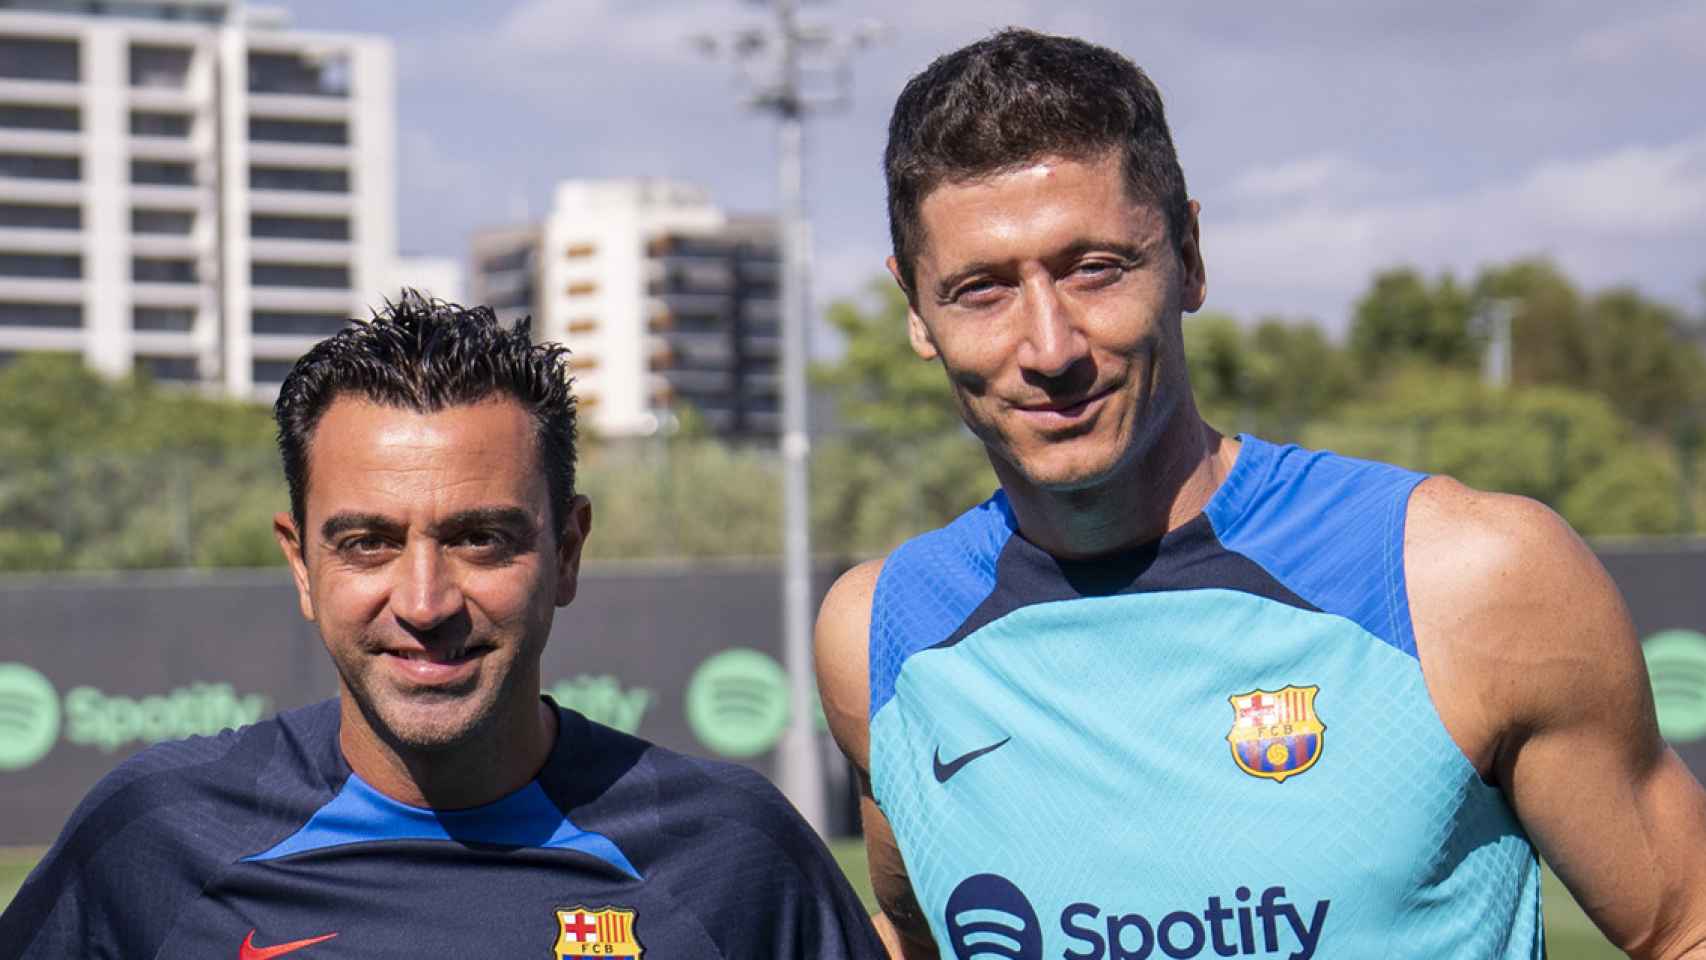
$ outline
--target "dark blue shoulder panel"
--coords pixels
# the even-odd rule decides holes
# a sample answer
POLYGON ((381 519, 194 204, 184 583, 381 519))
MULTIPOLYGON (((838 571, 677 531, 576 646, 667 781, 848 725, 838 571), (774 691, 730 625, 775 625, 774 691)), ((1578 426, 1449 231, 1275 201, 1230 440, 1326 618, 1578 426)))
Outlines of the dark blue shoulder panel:
POLYGON ((1222 544, 1248 557, 1316 608, 1351 619, 1378 638, 1413 657, 1416 652, 1403 569, 1403 543, 1409 494, 1426 476, 1396 467, 1293 446, 1278 446, 1244 435, 1237 465, 1205 510, 1222 544))
POLYGON ((869 643, 871 717, 893 696, 895 682, 901 666, 909 656, 949 638, 995 588, 997 559, 1017 526, 1004 494, 999 493, 961 516, 949 525, 906 542, 887 557, 873 594, 869 643))

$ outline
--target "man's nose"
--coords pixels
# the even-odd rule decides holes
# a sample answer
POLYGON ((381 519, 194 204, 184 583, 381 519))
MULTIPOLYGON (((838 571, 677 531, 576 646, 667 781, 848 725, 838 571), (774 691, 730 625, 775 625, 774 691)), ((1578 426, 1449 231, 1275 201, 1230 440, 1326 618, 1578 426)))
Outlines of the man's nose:
POLYGON ((399 579, 393 588, 391 602, 394 613, 400 622, 418 631, 429 631, 461 611, 464 599, 450 564, 436 542, 417 537, 406 547, 404 560, 399 566, 399 579))
POLYGON ((1024 338, 1020 344, 1018 359, 1023 368, 1046 378, 1059 378, 1085 356, 1088 345, 1070 305, 1061 298, 1050 277, 1033 277, 1023 285, 1023 308, 1024 338))

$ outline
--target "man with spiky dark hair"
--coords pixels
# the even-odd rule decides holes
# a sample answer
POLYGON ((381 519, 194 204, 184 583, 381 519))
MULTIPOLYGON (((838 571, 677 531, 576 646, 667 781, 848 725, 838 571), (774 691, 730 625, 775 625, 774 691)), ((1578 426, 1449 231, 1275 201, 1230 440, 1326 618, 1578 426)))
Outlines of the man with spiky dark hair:
POLYGON ((1380 464, 1217 433, 1195 408, 1184 354, 1182 316, 1203 306, 1207 285, 1200 231, 1154 84, 1122 54, 1078 40, 1011 29, 940 58, 907 84, 894 109, 885 161, 894 252, 887 264, 909 303, 908 332, 916 354, 943 367, 965 423, 984 445, 1002 489, 986 503, 842 577, 825 600, 817 634, 819 684, 832 732, 865 779, 864 821, 881 927, 896 955, 1088 960, 1206 957, 1533 959, 1544 954, 1537 847, 1617 945, 1641 957, 1706 957, 1706 794, 1659 736, 1639 645, 1614 586, 1583 543, 1543 505, 1380 464))
POLYGON ((468 309, 406 293, 397 304, 313 347, 286 378, 275 409, 291 503, 274 528, 294 576, 303 615, 316 624, 339 674, 339 697, 234 732, 157 746, 129 760, 95 787, 0 920, 0 957, 306 957, 873 957, 881 953, 857 899, 818 839, 768 782, 742 767, 680 756, 595 723, 540 696, 539 662, 556 609, 572 602, 592 507, 574 491, 574 406, 561 347, 532 344, 526 320, 506 330, 488 308, 468 309))

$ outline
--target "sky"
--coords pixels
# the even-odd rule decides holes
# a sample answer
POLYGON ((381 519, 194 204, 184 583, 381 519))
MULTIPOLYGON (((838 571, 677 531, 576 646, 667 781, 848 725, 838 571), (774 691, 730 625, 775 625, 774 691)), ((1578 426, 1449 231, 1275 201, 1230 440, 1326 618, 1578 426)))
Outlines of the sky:
MULTIPOLYGON (((1404 264, 1469 279, 1480 266, 1534 255, 1550 257, 1585 289, 1630 285, 1692 313, 1702 313, 1706 256, 1706 3, 1698 0, 1444 2, 1290 0, 1281 4, 1157 4, 1133 0, 833 0, 806 5, 804 19, 845 31, 877 20, 887 39, 854 55, 850 106, 813 116, 807 126, 806 176, 818 303, 857 294, 882 274, 888 243, 880 162, 889 110, 905 81, 939 55, 1009 24, 1079 36, 1118 49, 1143 67, 1161 89, 1191 195, 1202 202, 1202 240, 1209 276, 1209 307, 1250 320, 1267 315, 1312 319, 1340 333, 1375 271, 1404 264)), ((698 183, 732 213, 765 213, 776 209, 775 121, 742 107, 736 68, 698 53, 689 38, 764 23, 765 8, 744 0, 275 0, 299 28, 384 34, 394 42, 397 57, 400 245, 405 253, 466 258, 468 237, 477 228, 543 216, 556 181, 582 177, 660 176, 698 183)))

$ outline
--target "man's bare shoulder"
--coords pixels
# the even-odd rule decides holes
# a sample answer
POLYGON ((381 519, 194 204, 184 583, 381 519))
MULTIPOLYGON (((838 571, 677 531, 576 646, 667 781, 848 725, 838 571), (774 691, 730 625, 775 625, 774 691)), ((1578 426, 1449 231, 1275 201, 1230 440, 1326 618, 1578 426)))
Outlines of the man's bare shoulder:
POLYGON ((820 697, 833 735, 844 752, 863 770, 868 762, 868 717, 870 702, 869 669, 869 636, 873 596, 886 556, 862 562, 842 574, 830 588, 820 608, 814 637, 816 670, 820 697))
MULTIPOLYGON (((1640 679, 1639 653, 1620 594, 1592 552, 1561 517, 1541 503, 1525 497, 1476 490, 1446 477, 1433 477, 1418 486, 1409 504, 1405 540, 1405 572, 1418 652, 1428 685, 1447 727, 1478 769, 1490 776, 1513 734, 1542 723, 1562 704, 1608 682, 1627 687, 1640 679)), ((1642 695, 1630 689, 1618 699, 1642 695)))

